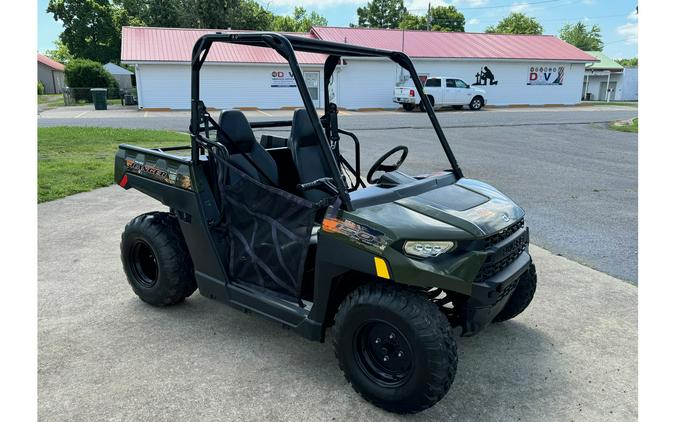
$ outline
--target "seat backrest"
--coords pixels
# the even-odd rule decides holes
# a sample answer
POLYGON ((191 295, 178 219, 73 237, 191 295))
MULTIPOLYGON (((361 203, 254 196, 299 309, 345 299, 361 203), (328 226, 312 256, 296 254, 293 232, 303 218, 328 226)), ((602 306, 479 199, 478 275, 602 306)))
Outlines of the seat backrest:
MULTIPOLYGON (((228 139, 219 132, 216 139, 227 148, 230 154, 230 162, 236 166, 250 177, 262 183, 277 185, 278 187, 279 182, 278 171, 276 163, 270 155, 257 141, 248 121, 242 112, 238 110, 229 110, 221 112, 219 124, 223 131, 228 135, 230 139, 228 139), (256 165, 251 164, 252 160, 256 165)), ((235 183, 238 176, 232 172, 229 176, 228 183, 235 183)))
MULTIPOLYGON (((308 183, 324 177, 331 177, 330 168, 327 163, 320 147, 318 138, 315 133, 307 112, 305 109, 298 109, 294 113, 291 130, 288 141, 288 145, 298 172, 299 179, 299 183, 308 183)), ((331 195, 317 189, 304 191, 303 196, 310 201, 317 202, 331 195)))

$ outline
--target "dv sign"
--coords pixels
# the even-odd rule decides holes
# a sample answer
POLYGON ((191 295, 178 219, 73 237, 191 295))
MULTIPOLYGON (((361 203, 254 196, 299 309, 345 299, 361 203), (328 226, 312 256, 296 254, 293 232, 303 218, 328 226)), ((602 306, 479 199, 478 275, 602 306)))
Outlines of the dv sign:
POLYGON ((564 66, 543 66, 539 65, 537 66, 531 66, 529 70, 529 75, 527 85, 563 85, 564 77, 564 66))
POLYGON ((271 87, 296 87, 296 83, 292 71, 271 71, 271 87))

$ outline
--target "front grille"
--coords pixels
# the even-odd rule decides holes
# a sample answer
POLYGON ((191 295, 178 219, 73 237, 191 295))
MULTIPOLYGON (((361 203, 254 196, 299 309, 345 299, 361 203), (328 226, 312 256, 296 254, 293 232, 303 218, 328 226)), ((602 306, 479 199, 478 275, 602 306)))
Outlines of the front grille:
MULTIPOLYGON (((521 235, 488 256, 475 279, 476 282, 483 282, 501 271, 517 259, 525 250, 529 242, 529 234, 525 230, 521 235)), ((522 219, 521 222, 514 224, 523 227, 522 219)), ((511 230, 512 226, 504 230, 511 230)), ((512 234, 517 230, 512 230, 511 233, 512 234)), ((502 240, 506 239, 508 236, 502 238, 502 240)), ((501 235, 501 232, 496 235, 501 235)))
POLYGON ((484 239, 485 244, 486 242, 486 247, 489 247, 501 242, 502 241, 507 238, 520 229, 524 227, 524 219, 522 219, 517 222, 506 228, 501 230, 495 234, 484 239))

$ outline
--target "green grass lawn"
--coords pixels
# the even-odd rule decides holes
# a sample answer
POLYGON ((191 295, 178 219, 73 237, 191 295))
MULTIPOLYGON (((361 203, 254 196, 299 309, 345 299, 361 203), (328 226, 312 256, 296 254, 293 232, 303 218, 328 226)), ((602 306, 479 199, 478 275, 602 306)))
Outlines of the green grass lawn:
POLYGON ((608 102, 604 101, 583 101, 582 104, 592 105, 599 106, 617 106, 638 107, 638 102, 636 101, 612 101, 608 102))
POLYGON ((166 131, 81 127, 52 127, 48 128, 38 128, 38 202, 43 202, 113 184, 114 157, 119 144, 126 143, 149 148, 185 145, 189 143, 189 135, 166 131))
POLYGON ((38 95, 38 104, 43 104, 50 108, 60 106, 64 106, 63 94, 47 94, 43 95, 38 95))
POLYGON ((629 124, 624 124, 626 123, 620 121, 611 123, 609 127, 613 130, 625 132, 638 133, 638 118, 634 118, 629 124))

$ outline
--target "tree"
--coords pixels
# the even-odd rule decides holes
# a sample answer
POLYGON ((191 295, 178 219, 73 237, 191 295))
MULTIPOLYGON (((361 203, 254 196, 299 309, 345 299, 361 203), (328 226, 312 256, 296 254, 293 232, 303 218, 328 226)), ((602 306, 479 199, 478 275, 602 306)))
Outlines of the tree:
POLYGON ((601 51, 604 45, 601 38, 601 31, 599 26, 594 24, 590 27, 581 22, 579 22, 573 25, 565 24, 560 31, 560 38, 582 50, 587 51, 601 51))
POLYGON ((399 24, 399 29, 412 30, 427 30, 427 19, 425 16, 421 16, 413 14, 407 13, 403 18, 399 24))
POLYGON ((265 9, 255 1, 251 0, 238 0, 233 2, 228 10, 227 17, 227 28, 254 30, 259 30, 263 31, 271 29, 274 18, 274 14, 265 9))
POLYGON ((122 7, 130 15, 142 22, 144 26, 161 27, 180 27, 184 26, 184 21, 185 11, 188 2, 184 0, 113 0, 114 3, 122 7))
POLYGON ((451 6, 439 6, 430 8, 431 22, 431 30, 435 31, 454 32, 464 32, 465 18, 463 14, 457 10, 455 6, 449 5, 451 6))
POLYGON ((628 67, 638 67, 638 59, 639 58, 635 57, 634 58, 624 59, 616 59, 615 61, 621 65, 621 66, 628 67))
POLYGON ((55 20, 59 20, 63 22, 64 29, 59 38, 74 57, 91 59, 100 62, 119 61, 121 40, 121 26, 136 23, 121 6, 112 5, 108 0, 50 0, 47 11, 53 14, 55 20))
POLYGON ((465 16, 453 6, 438 6, 436 7, 431 7, 426 16, 422 16, 406 13, 399 25, 399 29, 422 30, 427 30, 427 28, 434 31, 453 32, 464 32, 465 16))
POLYGON ((502 19, 496 26, 490 26, 485 29, 485 33, 514 34, 518 34, 541 35, 543 32, 543 28, 535 18, 526 15, 522 13, 514 12, 502 19))
POLYGON ((73 56, 68 49, 68 47, 59 39, 54 42, 55 49, 51 50, 46 50, 45 53, 46 56, 54 60, 63 64, 67 64, 71 60, 73 59, 73 56))
POLYGON ((364 27, 381 28, 398 28, 401 22, 407 13, 403 0, 372 0, 363 7, 357 8, 358 22, 358 26, 364 27))
POLYGON ((224 29, 231 28, 257 30, 271 30, 274 15, 252 0, 112 0, 123 8, 132 16, 143 22, 144 26, 224 29))
POLYGON ((312 26, 327 26, 327 19, 321 15, 314 11, 308 14, 304 8, 300 7, 296 7, 292 16, 285 15, 275 16, 272 25, 272 30, 284 32, 308 32, 312 26))
MULTIPOLYGON (((107 88, 110 95, 114 98, 119 90, 118 84, 111 74, 105 70, 99 62, 85 59, 72 59, 66 66, 64 72, 67 85, 72 88, 107 88)), ((83 100, 91 102, 91 95, 90 90, 76 89, 71 93, 76 101, 83 100)))

